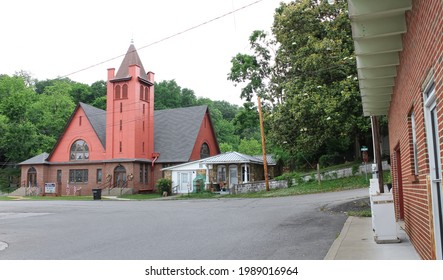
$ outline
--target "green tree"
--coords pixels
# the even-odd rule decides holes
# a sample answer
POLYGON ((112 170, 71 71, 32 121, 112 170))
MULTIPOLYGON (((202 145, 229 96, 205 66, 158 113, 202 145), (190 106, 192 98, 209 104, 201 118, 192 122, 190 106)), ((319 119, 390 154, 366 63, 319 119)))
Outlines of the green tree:
POLYGON ((360 97, 358 93, 358 85, 351 30, 347 9, 347 4, 345 0, 336 1, 333 6, 324 1, 315 1, 303 0, 286 4, 282 3, 276 11, 273 28, 273 32, 279 45, 276 55, 276 65, 284 94, 283 99, 284 103, 275 110, 269 117, 272 128, 271 138, 274 143, 291 143, 290 152, 294 155, 302 153, 302 156, 314 161, 322 154, 331 154, 338 153, 351 158, 354 144, 366 134, 369 128, 368 120, 363 117, 360 97))
POLYGON ((241 153, 254 156, 255 155, 261 155, 262 153, 262 147, 261 142, 260 142, 256 139, 241 139, 240 143, 238 147, 238 151, 241 153))
POLYGON ((257 107, 251 102, 245 102, 242 108, 238 111, 233 120, 233 124, 235 128, 235 134, 241 138, 245 138, 249 139, 252 138, 257 140, 261 140, 259 118, 257 107))
POLYGON ((181 87, 177 84, 175 80, 168 81, 162 81, 158 83, 155 83, 155 101, 154 106, 155 110, 165 109, 178 108, 180 107, 181 97, 181 87))

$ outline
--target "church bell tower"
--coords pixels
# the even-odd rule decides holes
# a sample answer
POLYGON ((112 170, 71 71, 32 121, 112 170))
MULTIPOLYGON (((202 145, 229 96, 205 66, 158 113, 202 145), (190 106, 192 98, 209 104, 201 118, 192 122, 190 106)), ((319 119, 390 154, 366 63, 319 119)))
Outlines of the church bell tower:
POLYGON ((152 159, 154 151, 154 72, 145 72, 143 65, 133 44, 131 44, 116 74, 114 68, 108 69, 107 86, 106 132, 106 159, 152 159))

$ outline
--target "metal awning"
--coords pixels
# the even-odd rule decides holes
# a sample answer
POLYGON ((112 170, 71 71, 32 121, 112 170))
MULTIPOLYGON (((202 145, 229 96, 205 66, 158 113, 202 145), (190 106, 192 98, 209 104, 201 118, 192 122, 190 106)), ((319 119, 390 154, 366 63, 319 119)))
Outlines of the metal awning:
POLYGON ((387 115, 395 82, 395 78, 397 74, 397 65, 399 65, 399 52, 403 49, 402 42, 402 34, 406 33, 406 25, 405 12, 412 9, 412 0, 348 0, 348 5, 349 15, 351 22, 357 65, 359 83, 364 115, 371 116, 387 115))

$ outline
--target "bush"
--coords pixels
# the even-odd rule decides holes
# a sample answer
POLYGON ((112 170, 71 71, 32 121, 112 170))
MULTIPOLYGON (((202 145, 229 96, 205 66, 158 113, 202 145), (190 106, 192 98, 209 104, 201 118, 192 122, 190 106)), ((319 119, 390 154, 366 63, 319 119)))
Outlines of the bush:
POLYGON ((343 162, 343 158, 337 153, 333 154, 325 155, 322 155, 319 159, 319 163, 322 168, 330 166, 339 164, 343 162))
POLYGON ((157 183, 156 187, 158 191, 161 195, 166 191, 168 194, 169 196, 172 192, 172 180, 163 178, 157 181, 157 183))
POLYGON ((288 182, 288 188, 295 186, 297 184, 303 183, 304 181, 300 174, 296 172, 293 172, 289 173, 285 173, 277 177, 275 177, 275 180, 282 181, 284 181, 283 180, 288 182), (294 183, 295 181, 295 185, 294 183))

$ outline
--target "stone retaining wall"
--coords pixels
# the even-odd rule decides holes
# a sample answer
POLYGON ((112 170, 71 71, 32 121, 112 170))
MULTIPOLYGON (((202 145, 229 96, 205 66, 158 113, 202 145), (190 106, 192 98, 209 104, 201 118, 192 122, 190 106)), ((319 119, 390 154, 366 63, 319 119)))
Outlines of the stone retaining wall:
MULTIPOLYGON (((230 190, 231 193, 236 194, 246 193, 257 192, 266 190, 266 188, 265 181, 255 181, 257 182, 253 182, 235 185, 230 190)), ((269 189, 287 188, 289 183, 285 180, 279 180, 281 181, 274 180, 270 180, 269 183, 269 189)))

